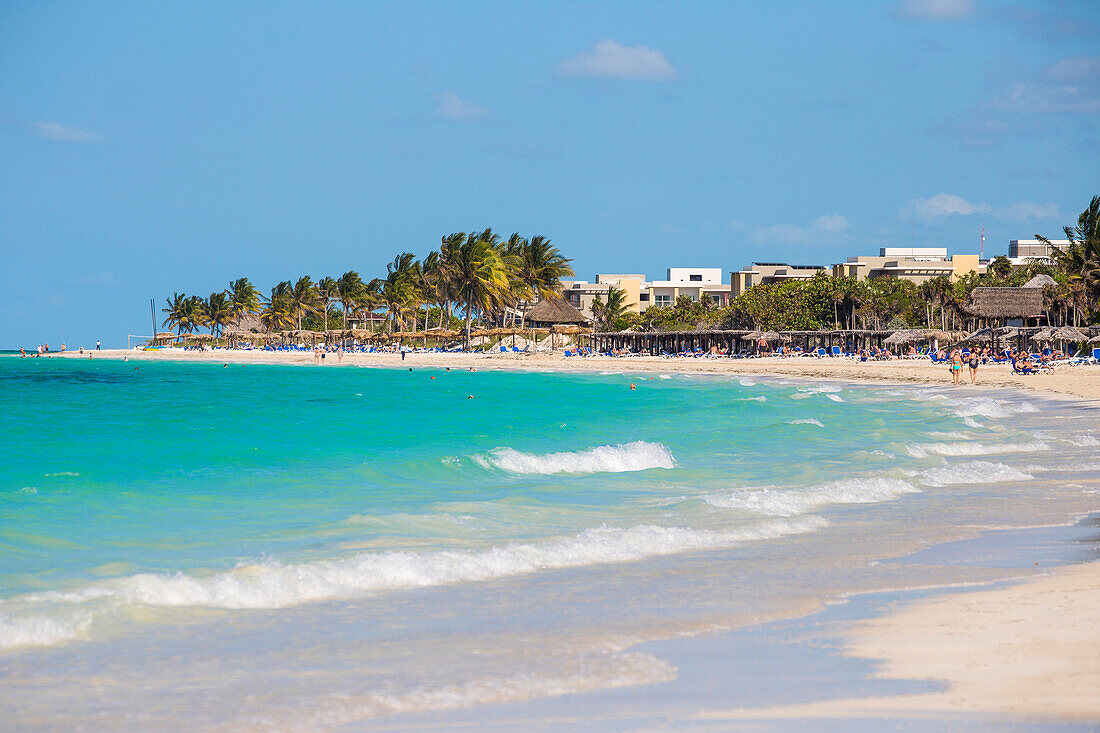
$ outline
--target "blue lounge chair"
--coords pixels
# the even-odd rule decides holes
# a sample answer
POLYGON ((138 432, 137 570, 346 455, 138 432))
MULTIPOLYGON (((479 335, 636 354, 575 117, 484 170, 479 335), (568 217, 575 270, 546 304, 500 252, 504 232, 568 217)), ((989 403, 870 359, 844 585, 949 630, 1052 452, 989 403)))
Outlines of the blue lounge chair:
POLYGON ((831 356, 836 357, 841 356, 842 352, 840 347, 835 345, 831 347, 831 356))

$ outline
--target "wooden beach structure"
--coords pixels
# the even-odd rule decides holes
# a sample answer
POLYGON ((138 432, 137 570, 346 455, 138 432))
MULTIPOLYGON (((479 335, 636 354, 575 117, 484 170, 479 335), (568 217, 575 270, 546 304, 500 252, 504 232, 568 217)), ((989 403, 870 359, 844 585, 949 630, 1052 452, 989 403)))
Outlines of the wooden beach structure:
POLYGON ((656 356, 666 353, 673 354, 701 350, 705 352, 715 351, 727 355, 757 353, 760 339, 771 342, 781 342, 800 347, 807 352, 822 348, 829 350, 835 345, 846 351, 882 347, 895 330, 854 329, 850 330, 825 330, 763 332, 755 330, 710 330, 655 332, 633 331, 594 333, 589 336, 592 348, 598 351, 624 350, 656 356))

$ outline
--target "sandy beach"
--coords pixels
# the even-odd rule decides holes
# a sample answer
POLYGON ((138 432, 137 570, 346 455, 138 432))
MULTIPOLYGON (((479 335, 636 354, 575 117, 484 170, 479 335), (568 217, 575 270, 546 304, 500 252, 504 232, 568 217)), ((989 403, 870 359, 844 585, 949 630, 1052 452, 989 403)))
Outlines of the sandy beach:
POLYGON ((1100 722, 1100 635, 1096 630, 1096 615, 1100 605, 1100 561, 1062 567, 1051 574, 1022 583, 980 591, 955 593, 913 603, 887 615, 857 623, 848 638, 845 654, 876 661, 876 676, 881 679, 930 680, 946 684, 944 691, 924 694, 854 698, 750 710, 711 711, 698 716, 701 720, 800 719, 827 719, 921 717, 949 714, 980 714, 1037 721, 1100 722))
MULTIPOLYGON (((940 681, 945 691, 927 694, 839 699, 805 705, 747 709, 701 711, 699 722, 763 719, 906 717, 973 714, 1031 720, 1100 721, 1100 637, 1094 625, 1100 606, 1100 561, 1058 569, 1047 575, 988 590, 960 592, 911 603, 881 617, 856 624, 847 639, 846 654, 878 661, 877 673, 881 678, 940 681)), ((403 362, 399 354, 348 354, 340 362, 330 354, 324 367, 314 365, 312 354, 256 351, 142 351, 108 350, 90 353, 92 359, 127 359, 132 362, 175 361, 217 364, 284 364, 315 368, 366 367, 500 370, 621 372, 632 374, 687 372, 711 374, 764 375, 818 380, 948 386, 950 381, 946 368, 919 361, 857 362, 842 359, 788 358, 745 359, 566 358, 558 354, 409 354, 403 362)), ((958 388, 969 393, 991 387, 1021 389, 1059 398, 1100 399, 1100 366, 1064 367, 1053 374, 1022 376, 1012 374, 1009 366, 981 366, 977 385, 958 388)), ((57 356, 88 359, 90 354, 69 353, 57 356)))
MULTIPOLYGON (((881 384, 908 384, 951 385, 947 367, 920 360, 899 360, 860 362, 840 358, 776 357, 755 359, 627 357, 564 357, 560 352, 531 354, 491 353, 479 354, 409 353, 403 362, 399 354, 346 354, 340 362, 330 353, 323 368, 342 367, 437 368, 580 371, 619 371, 627 373, 684 373, 762 375, 881 384)), ((1100 400, 1100 364, 1057 368, 1053 374, 1015 375, 1009 365, 983 365, 979 368, 976 386, 969 385, 969 371, 964 369, 964 390, 987 387, 1018 388, 1051 395, 1100 400)), ((115 349, 89 352, 54 354, 66 358, 125 358, 136 361, 181 361, 202 363, 281 364, 316 367, 310 352, 290 352, 221 350, 204 352, 177 350, 149 351, 115 349)))

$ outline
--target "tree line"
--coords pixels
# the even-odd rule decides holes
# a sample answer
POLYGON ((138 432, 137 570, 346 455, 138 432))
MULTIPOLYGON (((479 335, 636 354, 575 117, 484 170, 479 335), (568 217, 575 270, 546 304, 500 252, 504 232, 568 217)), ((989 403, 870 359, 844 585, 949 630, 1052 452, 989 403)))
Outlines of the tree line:
POLYGON ((640 313, 629 313, 622 290, 612 289, 605 302, 599 298, 592 307, 596 326, 602 330, 636 329, 650 331, 717 329, 782 330, 936 328, 947 330, 974 330, 979 320, 966 312, 972 290, 978 286, 1019 287, 1038 274, 1047 274, 1057 282, 1043 286, 1044 311, 1050 325, 1080 325, 1100 321, 1100 197, 1095 197, 1078 219, 1077 226, 1063 228, 1068 245, 1056 246, 1040 234, 1035 237, 1051 245, 1054 264, 1034 263, 1015 268, 1005 255, 991 260, 985 274, 970 273, 954 281, 945 275, 917 284, 906 280, 879 278, 863 280, 819 274, 812 278, 754 285, 723 308, 706 299, 697 302, 683 295, 671 306, 650 306, 640 313))
POLYGON ((386 266, 386 275, 366 281, 353 269, 336 278, 328 276, 315 281, 308 275, 278 283, 265 295, 245 277, 232 281, 224 291, 211 293, 209 297, 176 293, 166 301, 164 326, 176 329, 179 334, 207 327, 214 336, 221 336, 227 327, 255 315, 269 331, 308 327, 327 331, 330 319, 338 319, 346 332, 348 318, 384 311, 384 329, 399 331, 461 326, 468 348, 473 319, 505 325, 518 323, 523 328, 529 304, 561 294, 561 279, 574 276, 571 263, 546 236, 537 235, 525 238, 516 233, 504 240, 490 228, 481 231, 452 233, 441 238, 440 247, 419 260, 413 253, 403 252, 386 266), (464 314, 461 320, 453 314, 456 309, 464 314))

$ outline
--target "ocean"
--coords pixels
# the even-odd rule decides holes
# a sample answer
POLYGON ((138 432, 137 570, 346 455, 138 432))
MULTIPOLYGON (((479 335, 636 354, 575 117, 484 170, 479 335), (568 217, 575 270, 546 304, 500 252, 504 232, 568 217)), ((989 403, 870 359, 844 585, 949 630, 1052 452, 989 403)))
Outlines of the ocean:
POLYGON ((679 673, 670 661, 636 648, 644 642, 712 633, 813 612, 854 593, 980 582, 1005 576, 997 567, 897 562, 909 553, 995 529, 1068 523, 1100 505, 1100 424, 1094 412, 1072 403, 1009 391, 853 385, 707 375, 594 374, 163 363, 3 357, 0 365, 0 718, 17 728, 332 729, 395 716, 666 683, 679 673))

